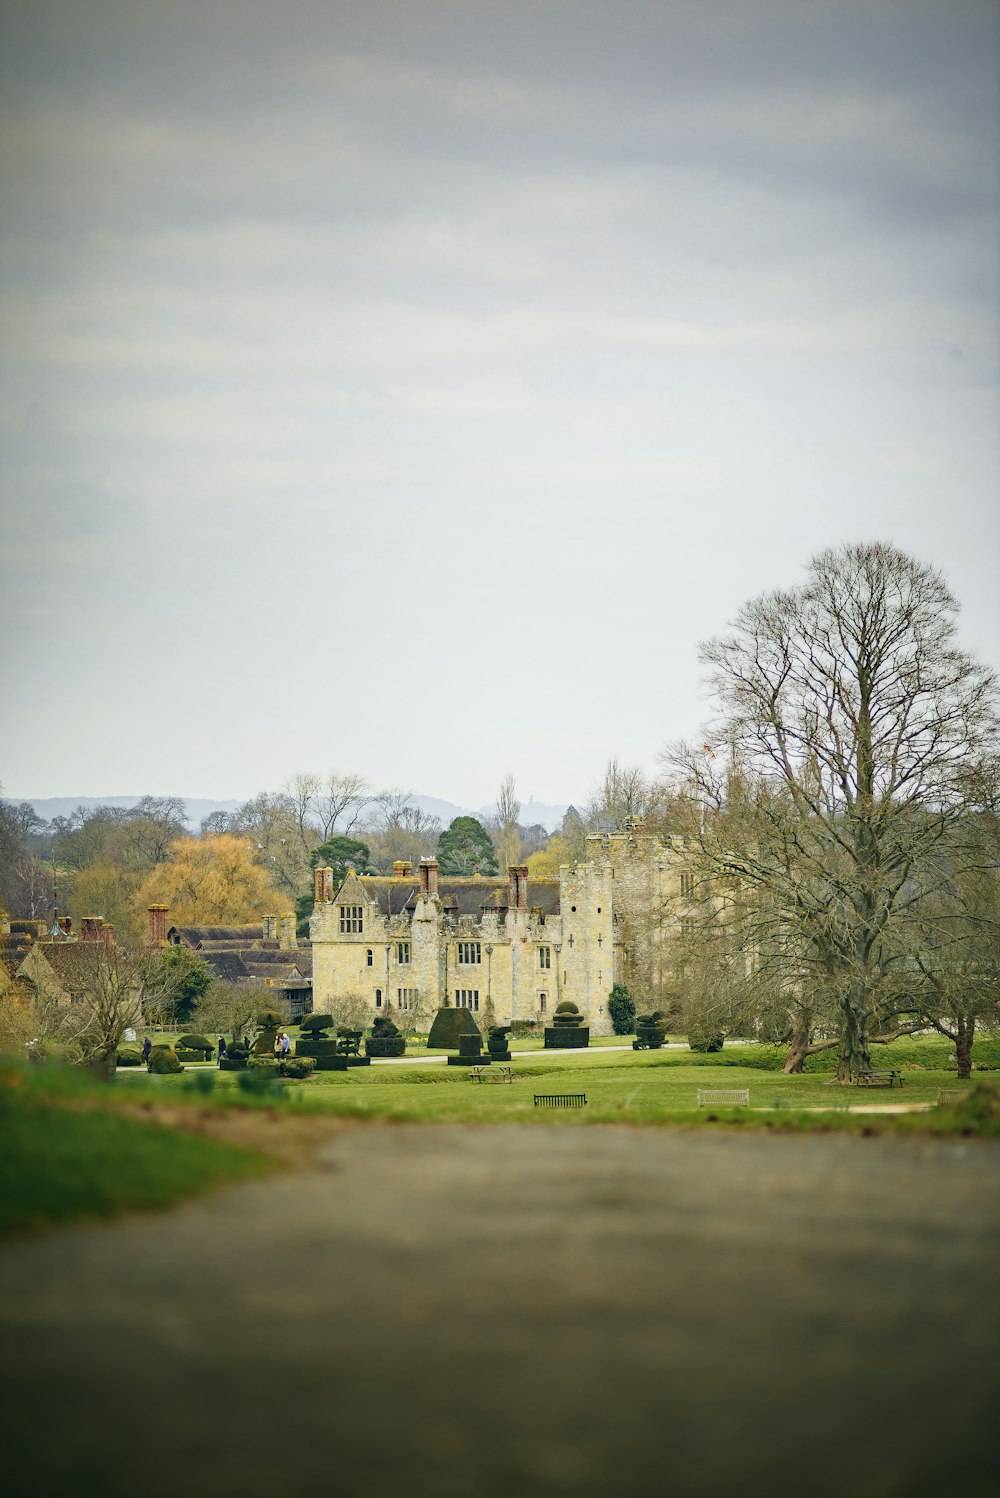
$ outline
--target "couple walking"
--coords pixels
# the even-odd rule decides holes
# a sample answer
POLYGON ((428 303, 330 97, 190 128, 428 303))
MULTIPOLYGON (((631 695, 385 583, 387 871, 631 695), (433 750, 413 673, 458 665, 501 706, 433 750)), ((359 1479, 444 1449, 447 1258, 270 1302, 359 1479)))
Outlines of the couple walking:
POLYGON ((291 1054, 291 1042, 287 1032, 280 1032, 275 1036, 274 1047, 274 1053, 276 1057, 280 1058, 291 1054))

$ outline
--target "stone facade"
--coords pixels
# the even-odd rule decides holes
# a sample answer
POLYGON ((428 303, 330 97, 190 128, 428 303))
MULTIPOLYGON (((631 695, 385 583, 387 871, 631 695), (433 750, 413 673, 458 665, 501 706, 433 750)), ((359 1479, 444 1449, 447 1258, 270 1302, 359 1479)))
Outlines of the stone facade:
POLYGON ((399 865, 390 878, 350 873, 336 891, 330 869, 317 868, 312 926, 314 1006, 320 1013, 340 999, 359 998, 367 1003, 373 1018, 388 1007, 421 1028, 441 1005, 469 1007, 480 1024, 530 1019, 544 1024, 561 1000, 575 1001, 595 1034, 612 1033, 606 1002, 615 981, 626 981, 640 1003, 655 1007, 667 981, 671 941, 677 936, 683 848, 636 830, 588 838, 588 861, 560 868, 560 879, 530 879, 526 867, 511 868, 507 878, 440 878, 436 859, 422 859, 415 879, 408 865, 399 865))

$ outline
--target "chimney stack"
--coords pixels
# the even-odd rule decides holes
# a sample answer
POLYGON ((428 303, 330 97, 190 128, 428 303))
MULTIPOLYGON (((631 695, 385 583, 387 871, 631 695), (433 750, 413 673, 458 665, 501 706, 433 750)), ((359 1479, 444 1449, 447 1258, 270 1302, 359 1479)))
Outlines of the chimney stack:
POLYGON ((514 878, 516 889, 516 906, 519 912, 528 912, 528 869, 526 865, 512 867, 509 872, 514 878))
POLYGON ((80 942, 93 942, 101 939, 101 927, 103 923, 103 918, 99 916, 83 916, 81 920, 80 942))
POLYGON ((296 923, 296 916, 294 912, 287 912, 278 919, 278 944, 280 949, 285 950, 297 948, 296 923))
MULTIPOLYGON (((167 915, 169 906, 161 904, 151 904, 147 906, 148 918, 148 942, 151 947, 160 947, 166 945, 167 939, 167 915)), ((81 940, 85 938, 81 924, 81 940)))
POLYGON ((422 897, 434 899, 438 897, 438 862, 436 858, 430 857, 421 857, 419 868, 422 897))
POLYGON ((278 917, 274 914, 269 914, 262 917, 262 939, 265 941, 278 941, 278 917))
POLYGON ((408 860, 395 860, 393 863, 393 878, 412 878, 412 862, 408 860))
POLYGON ((63 916, 58 918, 58 924, 63 933, 68 937, 72 935, 72 918, 68 916, 63 916))
POLYGON ((320 866, 315 869, 314 904, 331 903, 334 895, 333 884, 333 868, 328 866, 320 866))

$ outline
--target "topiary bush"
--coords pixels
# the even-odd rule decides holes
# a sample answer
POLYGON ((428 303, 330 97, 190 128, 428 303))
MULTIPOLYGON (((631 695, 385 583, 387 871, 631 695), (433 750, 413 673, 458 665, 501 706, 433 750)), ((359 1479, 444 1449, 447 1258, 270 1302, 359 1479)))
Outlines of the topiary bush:
POLYGON ((492 1059, 506 1061, 511 1059, 507 1036, 509 1026, 495 1025, 490 1027, 487 1037, 487 1045, 489 1053, 492 1059))
POLYGON ((281 1063, 278 1058, 256 1055, 251 1055, 247 1064, 249 1070, 277 1077, 281 1063))
POLYGON ((693 1052, 706 1053, 716 1053, 722 1050, 724 1045, 724 1035, 720 1033, 702 1030, 688 1034, 688 1041, 690 1048, 693 1052))
POLYGON ((288 1056, 278 1062, 279 1075, 285 1078, 303 1080, 312 1075, 316 1068, 316 1061, 313 1057, 298 1056, 294 1057, 288 1056))
POLYGON ((577 1005, 573 1001, 565 1000, 557 1005, 553 1017, 553 1025, 557 1027, 565 1027, 578 1026, 583 1023, 583 1017, 577 1005))
POLYGON ((429 1049, 458 1049, 459 1037, 463 1034, 480 1034, 479 1029, 469 1009, 457 1007, 442 1007, 438 1011, 432 1024, 427 1043, 429 1049))
POLYGON ((247 1068, 249 1052, 247 1045, 235 1042, 229 1046, 225 1055, 219 1057, 218 1065, 220 1070, 235 1071, 242 1071, 247 1068))
POLYGON ((635 1025, 636 1039, 633 1043, 633 1049, 639 1050, 646 1049, 660 1049, 664 1044, 666 1032, 666 1018, 662 1011, 656 1010, 649 1014, 637 1017, 635 1025))
POLYGON ((333 1025, 333 1018, 331 1014, 309 1013, 300 1022, 300 1033, 311 1039, 320 1039, 333 1025))
MULTIPOLYGON (((331 1037, 322 1036, 318 1038, 299 1039, 296 1043, 295 1056, 306 1058, 317 1058, 336 1055, 338 1043, 336 1039, 331 1037)), ((316 1035, 315 1030, 311 1034, 316 1035)))
POLYGON ((210 1059, 215 1049, 213 1042, 203 1035, 199 1034, 185 1034, 180 1037, 176 1043, 178 1052, 182 1049, 189 1051, 205 1053, 204 1059, 210 1059))
POLYGON ((636 1006, 627 986, 621 983, 617 983, 612 986, 608 1001, 608 1012, 612 1022, 613 1032, 617 1035, 626 1035, 634 1033, 636 1028, 636 1006))
POLYGON ((171 1075, 183 1072, 184 1068, 173 1049, 164 1045, 157 1045, 151 1049, 147 1063, 147 1069, 150 1073, 158 1075, 171 1075))
POLYGON ((585 1027, 583 1017, 577 1005, 572 1001, 564 1000, 556 1006, 551 1027, 547 1027, 544 1032, 544 1048, 586 1048, 589 1044, 589 1027, 585 1027))
POLYGON ((396 1057, 405 1055, 406 1041, 394 1023, 388 1016, 377 1018, 374 1022, 372 1033, 364 1044, 368 1057, 396 1057))
POLYGON ((140 1066, 143 1060, 141 1048, 133 1045, 122 1045, 117 1052, 116 1063, 119 1067, 127 1067, 140 1066))

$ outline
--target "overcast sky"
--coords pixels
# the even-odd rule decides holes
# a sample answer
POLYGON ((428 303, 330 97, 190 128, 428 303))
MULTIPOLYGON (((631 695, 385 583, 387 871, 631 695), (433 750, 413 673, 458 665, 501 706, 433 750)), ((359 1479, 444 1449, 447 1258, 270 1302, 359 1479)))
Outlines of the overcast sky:
POLYGON ((396 0, 38 0, 2 6, 3 504, 0 534, 0 780, 11 797, 155 792, 231 798, 279 786, 296 770, 360 770, 376 782, 481 805, 510 769, 524 798, 582 801, 610 754, 652 767, 665 740, 695 733, 705 713, 696 649, 752 594, 798 581, 807 558, 824 545, 881 537, 944 569, 962 602, 963 642, 998 665, 998 75, 1000 8, 993 0, 396 0))

